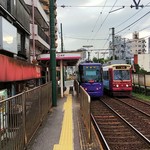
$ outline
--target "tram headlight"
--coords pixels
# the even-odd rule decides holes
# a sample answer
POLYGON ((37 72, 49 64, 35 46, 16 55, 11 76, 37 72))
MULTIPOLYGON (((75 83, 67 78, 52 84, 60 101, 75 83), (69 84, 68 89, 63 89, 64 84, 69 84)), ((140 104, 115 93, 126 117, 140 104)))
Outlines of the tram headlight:
POLYGON ((127 87, 129 87, 128 83, 126 86, 127 87))
POLYGON ((117 84, 113 84, 113 86, 118 88, 120 86, 117 84))
POLYGON ((102 88, 100 87, 98 88, 97 86, 96 90, 98 90, 102 88))

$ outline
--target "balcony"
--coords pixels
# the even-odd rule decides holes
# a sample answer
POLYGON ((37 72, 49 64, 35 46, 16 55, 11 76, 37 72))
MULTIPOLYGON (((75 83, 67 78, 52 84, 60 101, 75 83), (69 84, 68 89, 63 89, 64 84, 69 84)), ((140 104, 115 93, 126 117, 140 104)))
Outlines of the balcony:
POLYGON ((35 16, 34 14, 35 18, 35 19, 38 23, 39 24, 43 27, 46 28, 48 28, 49 24, 48 26, 49 19, 47 15, 46 14, 46 13, 42 7, 41 3, 39 1, 35 0, 34 0, 33 4, 31 0, 25 0, 26 5, 27 4, 30 11, 31 13, 32 11, 32 6, 34 3, 34 10, 35 16))
MULTIPOLYGON (((41 49, 49 49, 49 38, 45 33, 43 29, 39 26, 38 25, 34 25, 34 30, 35 38, 34 36, 36 44, 41 47, 43 48, 41 49)), ((32 33, 32 24, 30 24, 30 32, 32 33)), ((31 36, 30 39, 33 40, 32 34, 31 36)))

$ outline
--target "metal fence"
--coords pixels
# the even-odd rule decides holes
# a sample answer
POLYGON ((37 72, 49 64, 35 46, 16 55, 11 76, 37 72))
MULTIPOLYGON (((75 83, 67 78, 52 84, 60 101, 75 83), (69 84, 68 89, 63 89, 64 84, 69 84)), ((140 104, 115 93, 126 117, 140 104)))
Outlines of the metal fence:
POLYGON ((142 74, 133 74, 132 77, 133 90, 138 92, 142 92, 146 94, 147 96, 149 94, 150 88, 150 75, 142 74))
POLYGON ((80 88, 80 100, 81 98, 80 103, 81 115, 82 113, 84 123, 88 134, 88 142, 91 143, 91 108, 90 104, 91 106, 91 101, 90 97, 87 93, 82 87, 81 85, 80 88))
POLYGON ((82 120, 83 118, 84 125, 85 125, 88 136, 87 136, 89 144, 91 143, 91 105, 90 107, 91 103, 91 99, 87 92, 86 92, 82 86, 80 86, 78 81, 76 80, 74 80, 74 88, 76 92, 77 97, 79 97, 80 101, 80 107, 81 113, 83 117, 82 120))
POLYGON ((0 145, 0 150, 23 150, 27 145, 31 139, 35 132, 50 109, 52 105, 51 88, 51 83, 48 83, 41 86, 37 87, 33 89, 14 96, 1 101, 0 104, 0 136, 1 140, 0 145))

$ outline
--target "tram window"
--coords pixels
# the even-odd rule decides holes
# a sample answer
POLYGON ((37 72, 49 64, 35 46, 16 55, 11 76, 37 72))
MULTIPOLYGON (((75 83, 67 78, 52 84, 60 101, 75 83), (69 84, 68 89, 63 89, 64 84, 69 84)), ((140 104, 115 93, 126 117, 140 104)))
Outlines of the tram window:
POLYGON ((108 80, 108 71, 104 71, 103 74, 103 78, 104 80, 108 80))
POLYGON ((129 70, 114 70, 114 80, 130 80, 130 74, 129 70))
POLYGON ((90 70, 92 71, 87 70, 89 71, 86 71, 86 76, 95 76, 96 75, 96 71, 90 70))

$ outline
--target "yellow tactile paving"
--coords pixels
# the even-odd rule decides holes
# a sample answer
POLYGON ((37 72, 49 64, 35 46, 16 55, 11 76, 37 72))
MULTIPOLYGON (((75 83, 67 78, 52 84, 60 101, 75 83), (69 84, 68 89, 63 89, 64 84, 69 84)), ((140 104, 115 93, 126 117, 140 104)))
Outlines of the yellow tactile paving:
POLYGON ((64 105, 64 116, 62 125, 62 129, 60 137, 59 144, 54 145, 54 146, 53 150, 73 150, 73 124, 72 109, 72 96, 73 95, 69 94, 68 93, 67 100, 64 105))

